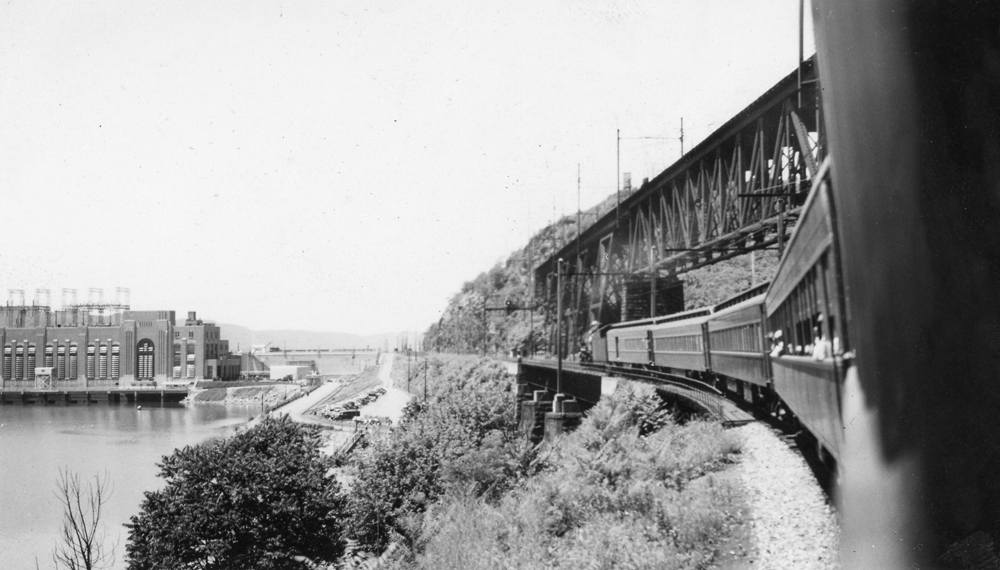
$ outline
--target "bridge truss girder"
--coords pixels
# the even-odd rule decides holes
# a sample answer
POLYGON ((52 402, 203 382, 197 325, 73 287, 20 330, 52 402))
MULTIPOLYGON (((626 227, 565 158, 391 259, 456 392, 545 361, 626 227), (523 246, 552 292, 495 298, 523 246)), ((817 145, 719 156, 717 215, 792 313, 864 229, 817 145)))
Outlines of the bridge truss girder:
POLYGON ((636 298, 628 292, 639 283, 648 291, 648 316, 660 316, 658 295, 677 282, 679 274, 763 248, 781 248, 795 222, 819 164, 823 161, 825 143, 813 60, 793 72, 670 167, 623 200, 617 209, 604 216, 536 268, 536 295, 544 303, 551 352, 557 344, 556 282, 563 282, 563 352, 568 355, 578 346, 592 320, 604 324, 622 321, 626 313, 635 317, 636 298), (556 275, 558 259, 564 260, 561 281, 556 275), (634 306, 624 311, 629 300, 634 306))

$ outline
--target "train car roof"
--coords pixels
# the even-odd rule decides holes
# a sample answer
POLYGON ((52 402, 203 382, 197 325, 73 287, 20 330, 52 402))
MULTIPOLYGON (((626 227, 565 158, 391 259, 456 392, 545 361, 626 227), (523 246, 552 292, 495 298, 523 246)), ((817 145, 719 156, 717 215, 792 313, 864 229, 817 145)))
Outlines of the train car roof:
POLYGON ((718 304, 714 308, 713 312, 718 312, 724 309, 740 304, 749 299, 766 294, 767 290, 771 282, 764 282, 734 295, 718 304))
POLYGON ((712 307, 705 307, 676 313, 669 315, 638 320, 628 321, 606 325, 606 330, 618 328, 647 325, 653 325, 662 323, 682 320, 710 315, 712 311, 712 307))
POLYGON ((717 308, 712 314, 713 317, 727 314, 739 311, 747 307, 763 304, 766 297, 766 290, 765 290, 752 297, 740 301, 734 304, 731 304, 721 309, 717 308))

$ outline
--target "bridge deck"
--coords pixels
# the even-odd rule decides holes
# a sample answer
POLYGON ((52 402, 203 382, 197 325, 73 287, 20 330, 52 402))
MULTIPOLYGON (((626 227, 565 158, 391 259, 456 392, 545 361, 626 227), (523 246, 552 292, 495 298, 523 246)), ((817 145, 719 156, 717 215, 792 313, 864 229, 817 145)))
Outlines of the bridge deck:
MULTIPOLYGON (((692 380, 658 375, 646 370, 616 368, 612 369, 598 364, 582 364, 578 361, 563 361, 563 370, 571 373, 602 377, 612 377, 647 383, 674 396, 684 399, 727 426, 741 425, 756 421, 753 416, 720 393, 712 392, 709 386, 700 387, 700 382, 692 380)), ((520 362, 524 366, 540 367, 553 370, 557 369, 557 361, 548 359, 527 359, 520 362)), ((572 382, 568 377, 565 382, 572 382)))

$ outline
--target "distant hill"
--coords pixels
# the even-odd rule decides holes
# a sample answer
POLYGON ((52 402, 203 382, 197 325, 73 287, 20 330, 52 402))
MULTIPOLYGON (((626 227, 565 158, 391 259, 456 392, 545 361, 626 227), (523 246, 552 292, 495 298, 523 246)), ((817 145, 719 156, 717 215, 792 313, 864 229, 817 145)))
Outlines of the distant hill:
POLYGON ((254 330, 242 326, 223 323, 217 323, 221 330, 221 337, 229 342, 230 350, 235 351, 239 348, 245 352, 255 345, 265 345, 269 343, 274 346, 290 349, 382 349, 387 346, 390 350, 395 347, 398 333, 385 333, 376 335, 362 336, 349 333, 294 330, 254 330))

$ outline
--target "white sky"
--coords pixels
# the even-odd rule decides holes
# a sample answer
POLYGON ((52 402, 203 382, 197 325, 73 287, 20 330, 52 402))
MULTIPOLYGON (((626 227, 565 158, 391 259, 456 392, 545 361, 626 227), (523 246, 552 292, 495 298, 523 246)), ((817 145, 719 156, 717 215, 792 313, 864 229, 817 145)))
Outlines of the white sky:
MULTIPOLYGON (((688 150, 794 68, 798 50, 797 0, 723 0, 285 1, 232 1, 108 2, 12 0, 0 8, 0 300, 10 288, 49 288, 58 306, 62 287, 74 287, 84 302, 89 287, 103 287, 110 301, 117 286, 129 287, 134 309, 197 310, 202 317, 257 328, 292 328, 367 333, 426 328, 460 286, 520 246, 558 213, 577 211, 577 164, 582 165, 582 207, 592 206, 616 189, 615 128, 625 136, 676 136, 683 116, 688 150)), ((679 156, 678 141, 622 140, 621 162, 636 183, 659 172, 679 156)))

